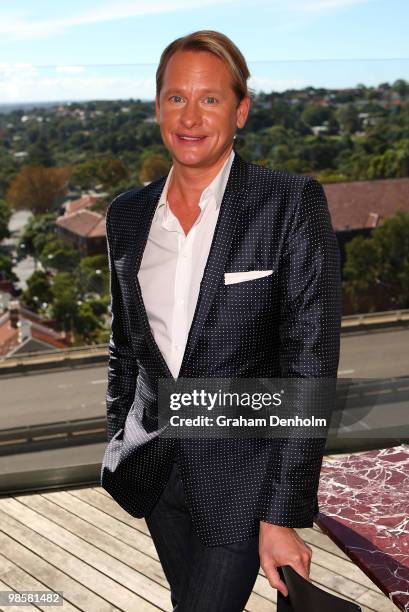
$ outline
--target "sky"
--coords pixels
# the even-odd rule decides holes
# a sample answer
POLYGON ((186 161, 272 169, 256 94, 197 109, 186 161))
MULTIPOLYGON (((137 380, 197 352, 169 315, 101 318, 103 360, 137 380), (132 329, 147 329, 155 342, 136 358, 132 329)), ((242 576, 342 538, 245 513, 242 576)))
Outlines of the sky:
POLYGON ((162 50, 174 39, 199 29, 210 29, 223 32, 238 46, 246 58, 251 74, 249 86, 258 91, 268 92, 310 86, 336 88, 352 87, 362 83, 369 86, 402 78, 409 80, 409 2, 405 0, 151 0, 57 0, 16 0, 12 3, 0 0, 0 103, 130 98, 153 99, 155 90, 155 72, 162 50))

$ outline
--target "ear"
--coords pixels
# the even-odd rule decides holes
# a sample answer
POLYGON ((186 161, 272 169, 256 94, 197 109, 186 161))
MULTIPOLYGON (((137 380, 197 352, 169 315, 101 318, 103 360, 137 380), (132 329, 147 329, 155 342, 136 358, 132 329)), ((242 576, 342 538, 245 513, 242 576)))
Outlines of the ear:
POLYGON ((236 124, 238 128, 243 128, 246 122, 249 113, 251 100, 249 96, 245 96, 241 101, 238 106, 236 112, 236 124))
POLYGON ((159 102, 159 98, 157 95, 155 98, 155 109, 156 119, 159 124, 160 112, 159 102))

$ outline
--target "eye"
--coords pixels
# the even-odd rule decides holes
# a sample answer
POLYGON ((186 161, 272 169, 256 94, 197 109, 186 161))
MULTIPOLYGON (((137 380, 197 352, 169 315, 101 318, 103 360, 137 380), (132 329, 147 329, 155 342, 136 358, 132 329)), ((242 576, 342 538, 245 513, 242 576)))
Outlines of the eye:
POLYGON ((174 100, 177 102, 181 100, 182 98, 182 97, 178 95, 174 95, 170 97, 170 100, 174 99, 178 99, 179 100, 174 100))
POLYGON ((204 99, 209 100, 211 100, 215 102, 213 103, 217 102, 216 98, 213 96, 208 96, 204 99))

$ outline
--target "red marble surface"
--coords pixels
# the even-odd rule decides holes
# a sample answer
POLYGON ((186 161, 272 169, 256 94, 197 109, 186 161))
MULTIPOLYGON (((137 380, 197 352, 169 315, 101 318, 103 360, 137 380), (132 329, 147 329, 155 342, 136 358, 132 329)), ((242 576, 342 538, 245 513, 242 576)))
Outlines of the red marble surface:
POLYGON ((379 587, 395 604, 401 610, 409 612, 409 445, 401 445, 396 447, 353 454, 335 459, 323 461, 318 497, 319 497, 320 514, 317 523, 340 547, 379 587))

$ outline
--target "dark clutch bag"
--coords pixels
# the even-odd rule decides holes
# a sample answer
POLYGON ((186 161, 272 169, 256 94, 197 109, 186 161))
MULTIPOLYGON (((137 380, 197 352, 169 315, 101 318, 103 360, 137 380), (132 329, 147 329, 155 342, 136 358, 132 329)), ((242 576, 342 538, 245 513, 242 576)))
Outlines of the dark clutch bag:
POLYGON ((288 596, 284 597, 280 591, 277 591, 277 612, 357 612, 361 611, 360 606, 344 599, 328 593, 304 578, 290 566, 286 565, 277 568, 281 578, 288 588, 288 596))

